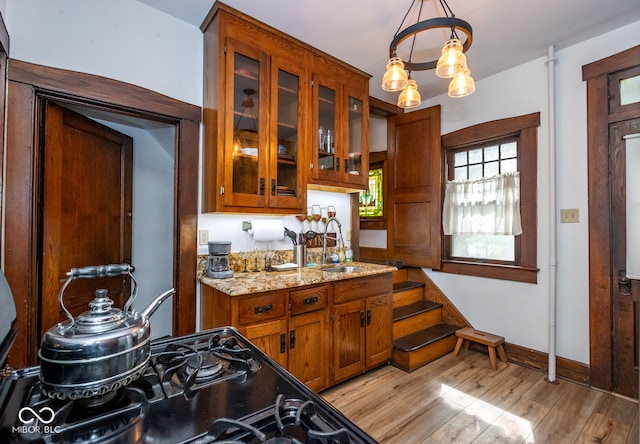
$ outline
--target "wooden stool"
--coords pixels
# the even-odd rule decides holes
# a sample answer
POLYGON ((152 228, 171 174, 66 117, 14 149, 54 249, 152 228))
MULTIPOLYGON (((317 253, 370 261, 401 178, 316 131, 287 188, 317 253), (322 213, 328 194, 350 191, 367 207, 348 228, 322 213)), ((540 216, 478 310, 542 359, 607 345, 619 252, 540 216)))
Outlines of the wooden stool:
MULTIPOLYGON (((504 337, 499 336, 473 329, 473 328, 466 327, 456 331, 456 335, 458 338, 454 352, 454 356, 458 355, 465 341, 473 341, 487 346, 488 348, 491 366, 493 370, 497 370, 496 355, 496 347, 501 360, 502 361, 507 363, 507 357, 502 344, 504 343, 504 337)), ((469 347, 469 342, 465 343, 465 349, 469 347)))

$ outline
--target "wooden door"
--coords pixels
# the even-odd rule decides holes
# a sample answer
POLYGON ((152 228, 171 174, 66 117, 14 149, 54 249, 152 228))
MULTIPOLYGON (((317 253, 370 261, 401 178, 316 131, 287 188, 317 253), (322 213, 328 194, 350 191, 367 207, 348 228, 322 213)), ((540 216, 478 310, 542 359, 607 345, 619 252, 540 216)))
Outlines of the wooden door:
POLYGON ((366 367, 369 368, 390 360, 392 355, 392 343, 393 317, 392 298, 390 294, 381 294, 383 295, 373 296, 366 300, 366 313, 367 317, 366 338, 366 367))
MULTIPOLYGON (((132 139, 69 110, 50 102, 45 102, 45 138, 43 154, 42 182, 43 180, 41 275, 41 334, 66 317, 59 306, 58 294, 69 270, 74 267, 131 262, 132 169, 132 139)), ((121 277, 95 279, 79 279, 71 283, 64 294, 64 305, 75 316, 86 311, 96 289, 106 288, 117 306, 122 308, 130 293, 128 279, 121 277)))
POLYGON ((629 135, 640 135, 640 118, 634 119, 610 125, 609 141, 611 154, 610 175, 611 185, 612 271, 612 325, 613 329, 612 358, 612 391, 631 397, 638 397, 638 337, 640 325, 639 313, 640 281, 640 264, 638 260, 626 262, 629 256, 640 256, 638 241, 640 237, 637 233, 638 220, 627 214, 627 210, 638 206, 638 198, 637 179, 630 177, 640 171, 640 139, 624 139, 629 135), (633 247, 635 254, 627 254, 633 247))
POLYGON ((287 329, 287 319, 281 319, 279 320, 269 321, 240 328, 239 331, 257 347, 273 359, 279 364, 286 368, 288 359, 287 350, 287 341, 286 337, 287 329))
POLYGON ((440 266, 441 246, 441 176, 440 105, 389 118, 388 128, 388 173, 389 213, 387 233, 387 260, 403 262, 405 265, 436 268, 440 266))
POLYGON ((333 373, 333 382, 341 381, 364 371, 365 367, 365 328, 366 318, 363 300, 356 300, 334 306, 334 324, 333 328, 334 348, 333 373))
POLYGON ((330 337, 327 330, 326 315, 325 310, 317 310, 313 312, 294 316, 289 319, 289 350, 288 371, 315 392, 327 388, 327 380, 328 360, 326 344, 330 337))

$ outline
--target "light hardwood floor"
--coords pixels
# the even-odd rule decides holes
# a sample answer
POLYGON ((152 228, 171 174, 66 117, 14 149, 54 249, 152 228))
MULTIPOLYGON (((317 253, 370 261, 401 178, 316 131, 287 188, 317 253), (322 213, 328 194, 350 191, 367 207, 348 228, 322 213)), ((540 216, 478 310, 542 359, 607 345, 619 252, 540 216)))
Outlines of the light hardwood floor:
POLYGON ((590 443, 634 444, 639 443, 638 416, 638 402, 613 395, 562 379, 556 385, 545 381, 546 374, 514 364, 498 362, 498 370, 494 371, 490 368, 488 355, 470 348, 456 357, 451 353, 411 373, 407 373, 392 366, 382 367, 323 392, 322 396, 380 443, 400 443, 405 444, 434 443, 532 443, 545 444, 590 443))

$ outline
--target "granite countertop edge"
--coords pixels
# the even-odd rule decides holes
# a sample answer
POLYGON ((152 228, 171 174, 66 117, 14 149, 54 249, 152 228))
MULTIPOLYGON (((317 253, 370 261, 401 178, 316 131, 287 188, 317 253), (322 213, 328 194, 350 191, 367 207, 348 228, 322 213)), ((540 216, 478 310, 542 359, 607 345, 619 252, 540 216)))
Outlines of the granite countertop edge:
POLYGON ((235 272, 233 278, 221 279, 214 279, 203 274, 199 279, 201 283, 220 291, 230 296, 239 296, 269 291, 279 290, 338 281, 369 276, 379 274, 390 273, 398 269, 394 266, 357 262, 339 265, 359 267, 365 270, 348 273, 340 272, 323 272, 320 267, 308 267, 284 271, 258 272, 235 272))

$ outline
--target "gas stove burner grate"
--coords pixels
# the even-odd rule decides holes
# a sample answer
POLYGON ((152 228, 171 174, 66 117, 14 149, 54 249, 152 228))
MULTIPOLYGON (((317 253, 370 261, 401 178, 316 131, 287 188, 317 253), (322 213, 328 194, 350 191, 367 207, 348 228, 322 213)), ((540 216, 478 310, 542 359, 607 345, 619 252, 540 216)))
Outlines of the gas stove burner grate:
POLYGON ((198 390, 213 384, 229 381, 240 383, 246 381, 247 374, 259 370, 261 365, 254 358, 251 350, 241 345, 235 337, 223 337, 217 333, 204 340, 198 338, 188 343, 170 343, 160 350, 156 350, 152 355, 151 362, 160 377, 164 393, 169 397, 181 394, 188 399, 192 398, 198 390))
POLYGON ((219 443, 232 444, 239 443, 288 444, 300 444, 308 442, 339 444, 347 444, 351 442, 347 431, 342 428, 334 428, 328 425, 317 413, 313 401, 303 401, 295 399, 285 399, 281 393, 271 408, 239 420, 224 418, 217 419, 211 423, 208 435, 194 442, 194 444, 219 443))

